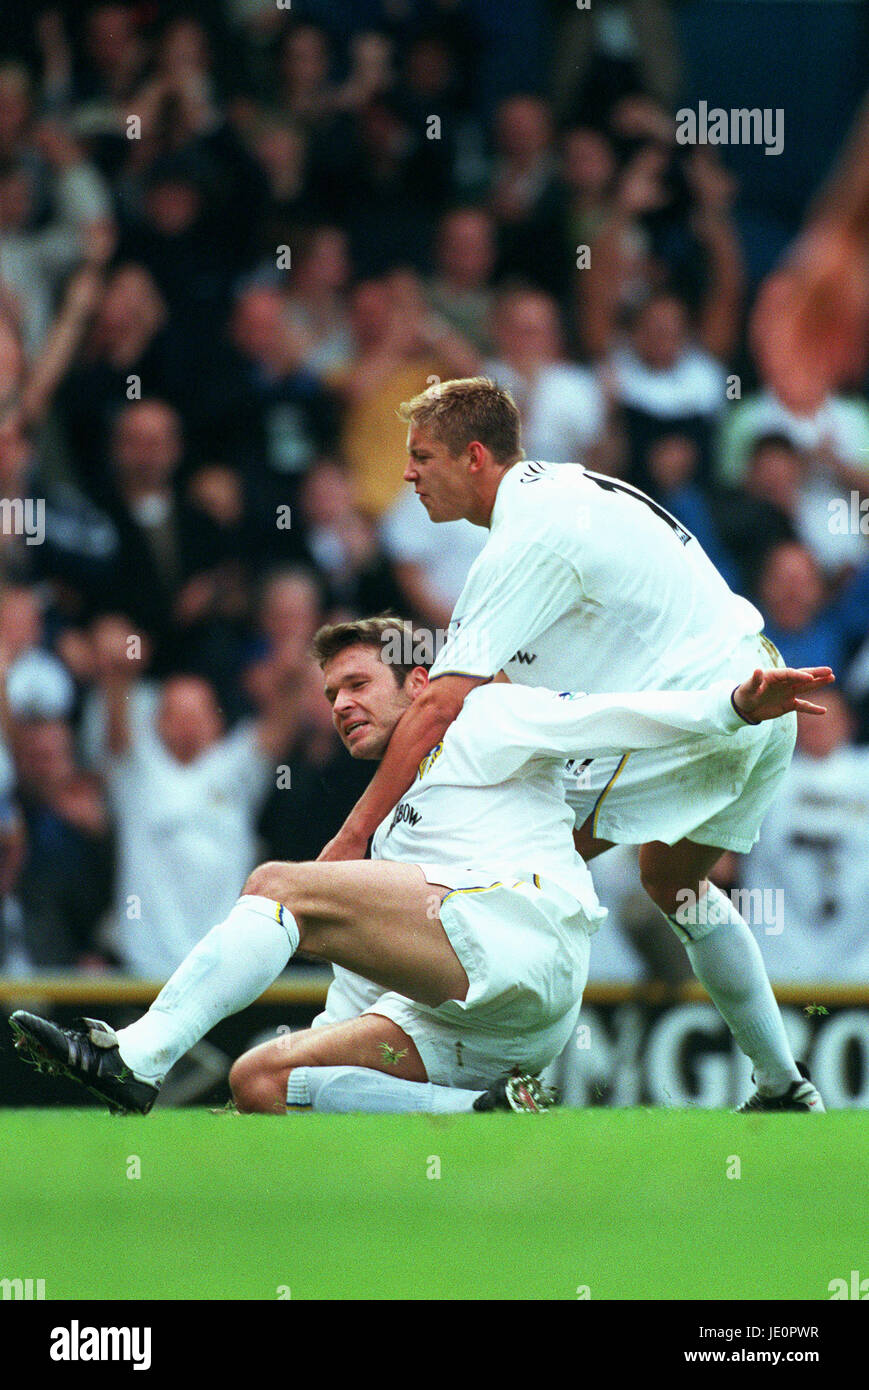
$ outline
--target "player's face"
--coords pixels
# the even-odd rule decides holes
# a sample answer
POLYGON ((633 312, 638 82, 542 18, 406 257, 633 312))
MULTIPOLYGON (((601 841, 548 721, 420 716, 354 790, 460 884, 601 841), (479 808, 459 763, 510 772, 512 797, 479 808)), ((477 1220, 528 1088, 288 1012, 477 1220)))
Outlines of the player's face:
POLYGON ((467 517, 474 503, 468 470, 469 458, 466 453, 454 458, 446 445, 418 426, 410 424, 407 442, 408 462, 403 476, 406 481, 413 483, 417 494, 433 522, 443 522, 467 517))
POLYGON ((324 671, 324 692, 332 708, 333 723, 344 745, 354 758, 370 760, 382 757, 396 724, 411 702, 411 696, 397 681, 390 666, 383 663, 377 650, 362 644, 343 650, 325 664, 324 671))

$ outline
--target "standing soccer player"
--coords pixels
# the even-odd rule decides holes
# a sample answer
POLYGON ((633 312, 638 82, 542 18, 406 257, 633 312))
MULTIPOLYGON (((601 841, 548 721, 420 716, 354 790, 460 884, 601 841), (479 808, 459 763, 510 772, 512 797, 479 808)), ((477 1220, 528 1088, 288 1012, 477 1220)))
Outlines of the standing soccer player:
MULTIPOLYGON (((469 572, 428 689, 399 722, 378 772, 339 833, 323 851, 323 859, 360 859, 377 825, 408 790, 421 760, 441 739, 471 690, 504 668, 514 683, 594 693, 704 687, 752 668, 784 665, 776 649, 762 635, 763 617, 748 601, 732 593, 691 533, 664 509, 635 488, 580 467, 524 460, 518 411, 510 396, 486 378, 472 378, 439 384, 400 407, 409 432, 406 475, 435 523, 462 518, 489 528, 490 538, 469 572)), ((746 1109, 820 1109, 820 1098, 794 1060, 759 949, 747 923, 707 876, 723 851, 748 852, 791 758, 795 737, 795 715, 770 725, 748 726, 728 742, 717 736, 585 763, 565 787, 576 818, 575 846, 587 861, 616 843, 639 844, 642 885, 686 948, 693 969, 754 1068, 757 1089, 746 1109)))

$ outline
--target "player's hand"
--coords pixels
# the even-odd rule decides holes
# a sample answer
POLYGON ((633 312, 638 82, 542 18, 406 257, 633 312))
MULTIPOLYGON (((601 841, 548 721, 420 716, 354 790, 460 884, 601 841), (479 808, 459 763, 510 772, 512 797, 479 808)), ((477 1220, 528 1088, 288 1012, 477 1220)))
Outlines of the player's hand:
POLYGON ((800 669, 756 669, 751 677, 735 688, 732 698, 734 705, 739 713, 752 722, 761 722, 795 711, 806 714, 822 715, 826 713, 825 708, 809 701, 804 696, 834 682, 835 675, 829 666, 800 669))
POLYGON ((334 862, 348 860, 359 860, 364 859, 366 855, 368 842, 367 838, 360 838, 347 831, 342 830, 328 842, 319 855, 317 862, 334 862))

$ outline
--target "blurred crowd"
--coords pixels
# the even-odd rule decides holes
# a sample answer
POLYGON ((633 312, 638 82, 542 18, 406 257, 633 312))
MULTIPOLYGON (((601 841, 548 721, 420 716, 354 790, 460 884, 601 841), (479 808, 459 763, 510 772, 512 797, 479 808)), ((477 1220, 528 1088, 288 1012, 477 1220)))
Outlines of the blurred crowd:
MULTIPOLYGON (((808 413, 796 413, 781 380, 753 354, 748 324, 758 290, 749 235, 736 217, 741 189, 718 149, 676 143, 680 54, 672 7, 664 3, 601 3, 594 17, 573 6, 509 0, 510 24, 472 0, 224 1, 220 4, 101 3, 20 7, 6 33, 0 69, 0 896, 0 970, 109 967, 162 978, 233 901, 247 869, 260 858, 315 858, 366 784, 371 768, 351 763, 335 736, 307 645, 320 622, 390 610, 442 630, 486 532, 463 522, 434 527, 406 484, 399 403, 437 380, 484 373, 510 389, 522 413, 526 456, 589 466, 633 482, 666 506, 697 536, 730 584, 753 599, 789 665, 832 664, 840 681, 829 739, 801 737, 790 798, 844 812, 840 871, 856 852, 869 861, 869 501, 869 413, 860 363, 808 413)), ((614 928, 595 974, 675 977, 676 961, 632 919, 629 852, 612 894, 614 928)), ((865 894, 851 887, 802 963, 784 958, 778 973, 858 977, 835 947, 836 932, 854 932, 865 894)), ((800 851, 835 879, 839 838, 800 851)), ((793 849, 785 834, 761 873, 782 884, 793 849)), ((750 864, 728 866, 734 882, 751 881, 750 864)))

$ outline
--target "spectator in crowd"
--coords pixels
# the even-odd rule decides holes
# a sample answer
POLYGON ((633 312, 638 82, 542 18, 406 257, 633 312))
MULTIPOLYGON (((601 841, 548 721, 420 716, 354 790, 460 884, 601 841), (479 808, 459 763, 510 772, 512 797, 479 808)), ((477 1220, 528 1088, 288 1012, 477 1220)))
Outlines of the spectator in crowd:
POLYGON ((797 746, 793 761, 765 820, 763 836, 742 864, 742 887, 764 910, 751 914, 754 928, 771 980, 783 982, 864 982, 869 971, 869 941, 865 928, 865 903, 869 885, 869 748, 854 746, 855 718, 842 694, 832 689, 822 697, 828 713, 822 720, 800 715, 797 746))
POLYGON ((322 584, 314 571, 301 565, 273 569, 264 576, 256 599, 252 633, 242 677, 251 705, 255 707, 266 702, 275 685, 275 671, 279 653, 293 648, 301 661, 322 621, 323 605, 322 584))
POLYGON ((446 203, 454 192, 473 199, 481 196, 486 173, 482 153, 482 131, 470 108, 467 63, 467 17, 454 9, 439 31, 432 27, 413 35, 407 45, 395 94, 423 161, 424 175, 432 185, 438 200, 446 203))
POLYGON ((94 255, 94 242, 98 241, 104 254, 111 249, 113 234, 110 199, 102 179, 61 126, 45 123, 38 132, 38 146, 54 176, 52 191, 54 208, 52 219, 34 228, 35 190, 31 172, 24 163, 12 163, 0 169, 0 295, 8 313, 13 314, 20 327, 25 353, 33 361, 44 343, 51 325, 55 299, 63 280, 75 265, 94 255))
POLYGON ((334 825, 339 825, 365 789, 373 772, 372 766, 349 758, 333 726, 330 706, 323 696, 323 674, 317 665, 309 662, 300 684, 297 707, 298 721, 295 734, 284 756, 292 771, 292 787, 273 786, 265 803, 257 825, 264 842, 263 853, 266 859, 285 859, 288 844, 299 860, 316 860, 334 825))
POLYGON ((294 336, 300 345, 301 366, 326 384, 345 375, 353 363, 353 345, 347 302, 351 269, 346 234, 339 228, 322 224, 300 238, 291 287, 284 297, 284 314, 294 336))
MULTIPOLYGON (((86 18, 84 58, 77 75, 71 63, 68 75, 70 87, 65 95, 70 102, 93 108, 92 115, 97 115, 101 108, 108 106, 114 110, 125 109, 143 73, 147 59, 147 49, 140 33, 138 17, 132 7, 110 1, 94 7, 86 18)), ((56 50, 61 47, 64 37, 62 29, 56 23, 49 32, 56 50)))
POLYGON ((434 524, 411 486, 406 485, 381 519, 380 528, 381 545, 392 563, 394 575, 401 594, 398 611, 407 612, 418 623, 433 632, 446 633, 452 613, 472 563, 487 540, 487 531, 464 520, 434 524))
POLYGON ((219 591, 224 565, 233 559, 233 539, 202 506, 195 505, 179 488, 177 475, 183 459, 184 441, 179 417, 172 407, 158 399, 130 402, 118 415, 111 439, 111 491, 107 497, 106 514, 116 531, 116 544, 110 562, 110 586, 106 594, 92 596, 98 611, 121 604, 139 626, 143 626, 155 643, 155 668, 164 673, 188 651, 192 632, 209 618, 219 591))
POLYGON ((688 293, 695 305, 693 346, 721 364, 730 357, 738 345, 744 289, 743 253, 731 209, 736 191, 735 182, 707 150, 695 150, 688 159, 676 156, 673 119, 652 104, 634 101, 621 106, 633 140, 635 124, 640 129, 631 154, 613 182, 609 209, 598 221, 598 232, 590 241, 587 268, 575 278, 579 335, 585 351, 594 357, 605 357, 616 347, 620 324, 625 317, 634 319, 656 293, 681 299, 685 313, 688 293), (686 203, 687 220, 679 207, 686 203))
POLYGON ((797 448, 814 459, 813 471, 829 496, 852 490, 869 491, 869 406, 865 401, 833 395, 826 397, 812 414, 798 415, 790 410, 769 389, 765 389, 733 405, 721 418, 717 454, 716 474, 721 483, 733 486, 743 483, 752 450, 760 439, 769 434, 784 435, 797 448))
POLYGON ((797 540, 781 542, 770 547, 760 568, 757 590, 758 601, 765 618, 765 633, 779 649, 788 665, 797 668, 824 663, 841 673, 846 670, 847 660, 866 633, 866 600, 869 595, 869 565, 858 571, 842 591, 833 598, 812 553, 797 540))
POLYGON ((339 388, 346 406, 340 451, 350 466, 357 504, 372 517, 379 517, 400 492, 406 460, 406 431, 396 416, 397 403, 416 394, 433 380, 474 375, 480 361, 471 344, 426 307, 418 280, 411 272, 401 271, 379 280, 361 281, 351 295, 351 321, 357 350, 356 361, 339 388))
POLYGON ((460 207, 448 211, 440 222, 435 250, 436 262, 434 275, 425 285, 426 300, 430 307, 460 333, 481 353, 491 352, 492 345, 489 333, 489 322, 494 303, 494 292, 490 285, 496 254, 494 221, 483 208, 460 207))
POLYGON ((377 278, 404 264, 419 272, 428 268, 432 226, 444 209, 450 189, 442 164, 446 156, 439 141, 428 138, 425 131, 415 130, 396 95, 375 97, 354 116, 351 138, 344 150, 344 166, 328 190, 320 183, 315 185, 333 220, 347 227, 353 260, 361 277, 377 278))
POLYGON ((561 203, 551 110, 545 100, 533 95, 516 94, 506 99, 496 111, 494 126, 495 157, 489 194, 489 207, 498 227, 498 271, 500 276, 520 278, 556 295, 562 290, 569 265, 562 263, 559 230, 561 203))
POLYGON ((191 408, 189 363, 184 362, 175 326, 170 326, 167 307, 150 274, 140 265, 122 263, 109 273, 103 291, 98 286, 67 334, 65 360, 59 363, 58 407, 66 442, 79 481, 96 501, 105 498, 110 437, 118 412, 137 395, 150 395, 191 408))
POLYGON ((318 455, 332 446, 336 425, 334 400, 304 363, 307 345, 302 330, 295 328, 285 314, 282 296, 275 287, 253 286, 238 294, 229 329, 237 356, 235 390, 228 381, 229 396, 223 417, 230 434, 227 447, 234 461, 244 469, 255 505, 272 531, 275 506, 295 500, 297 482, 318 455))
POLYGON ((268 282, 276 282, 281 273, 276 261, 282 248, 289 247, 291 254, 301 236, 322 219, 319 202, 310 184, 309 137, 300 124, 283 115, 254 112, 240 123, 242 134, 265 179, 262 211, 253 246, 257 276, 268 282))
POLYGON ((642 87, 661 101, 672 103, 677 99, 680 71, 680 59, 673 8, 663 0, 605 0, 594 7, 564 7, 560 18, 554 55, 553 88, 557 110, 564 115, 605 102, 627 88, 642 87))
POLYGON ((254 822, 270 786, 289 784, 292 772, 280 763, 298 720, 296 692, 303 673, 295 645, 279 655, 271 698, 256 717, 227 732, 212 687, 201 678, 175 674, 162 685, 153 719, 131 719, 131 700, 141 665, 129 620, 114 616, 100 621, 94 635, 98 686, 105 709, 104 767, 118 842, 118 868, 110 940, 126 971, 159 980, 171 974, 201 935, 204 903, 212 910, 226 912, 238 896, 238 886, 258 858, 254 822))
POLYGON ((663 290, 652 295, 636 313, 628 340, 615 347, 609 361, 616 398, 620 405, 645 419, 664 420, 670 425, 713 419, 721 413, 725 404, 726 375, 723 367, 692 338, 690 312, 684 300, 671 291, 663 290))
POLYGON ((13 889, 23 924, 22 946, 34 971, 50 967, 86 967, 99 959, 98 928, 110 898, 112 867, 111 844, 103 794, 99 782, 76 765, 71 727, 65 719, 46 717, 17 720, 12 744, 16 766, 25 845, 21 868, 13 889))
POLYGON ((67 719, 72 715, 76 694, 72 679, 62 660, 49 648, 42 606, 34 589, 25 585, 7 587, 0 595, 0 644, 6 705, 12 718, 38 717, 67 719))
POLYGON ((596 455, 595 446, 602 445, 607 423, 605 396, 591 371, 565 360, 557 306, 553 299, 540 291, 510 287, 499 294, 492 325, 496 356, 484 364, 484 373, 510 392, 520 410, 526 456, 556 462, 582 462, 593 466, 596 455))
MULTIPOLYGON (((0 604, 0 726, 14 763, 14 776, 3 780, 4 796, 0 834, 3 892, 12 895, 0 914, 6 956, 15 958, 17 968, 86 965, 94 955, 97 925, 108 900, 111 877, 111 848, 102 789, 97 779, 77 765, 70 719, 75 695, 73 684, 61 662, 38 646, 42 636, 40 615, 30 591, 7 590, 0 604), (15 803, 10 802, 14 781, 15 803)), ((7 772, 5 747, 1 772, 7 772)))
POLYGON ((325 32, 315 25, 302 22, 288 29, 281 43, 278 64, 278 96, 281 108, 292 118, 313 130, 319 126, 328 124, 337 107, 337 89, 330 79, 331 57, 328 38, 325 32))
POLYGON ((300 512, 305 531, 305 543, 314 568, 326 578, 328 606, 352 612, 372 613, 393 610, 401 604, 401 591, 393 577, 388 558, 381 549, 376 526, 354 505, 352 485, 346 469, 334 460, 322 459, 307 475, 302 486, 300 512))
POLYGON ((700 444, 690 431, 668 430, 664 427, 650 444, 644 457, 635 464, 628 474, 628 479, 660 502, 697 538, 706 553, 730 585, 737 589, 742 588, 742 579, 737 562, 728 550, 722 531, 718 506, 704 489, 701 482, 700 444))
POLYGON ((606 221, 610 205, 611 189, 617 166, 614 149, 604 133, 592 128, 578 126, 567 130, 562 137, 562 165, 561 174, 565 197, 564 224, 565 255, 569 261, 578 258, 579 249, 590 245, 606 221))
MULTIPOLYGON (((843 494, 834 485, 823 454, 802 450, 786 434, 769 434, 758 437, 750 452, 743 488, 748 496, 772 504, 789 520, 794 532, 810 551, 826 576, 834 582, 850 569, 869 561, 869 537, 850 524, 850 498, 847 492, 842 500, 848 519, 848 526, 835 525, 836 504, 843 494)), ((869 496, 869 469, 864 486, 869 496)))

